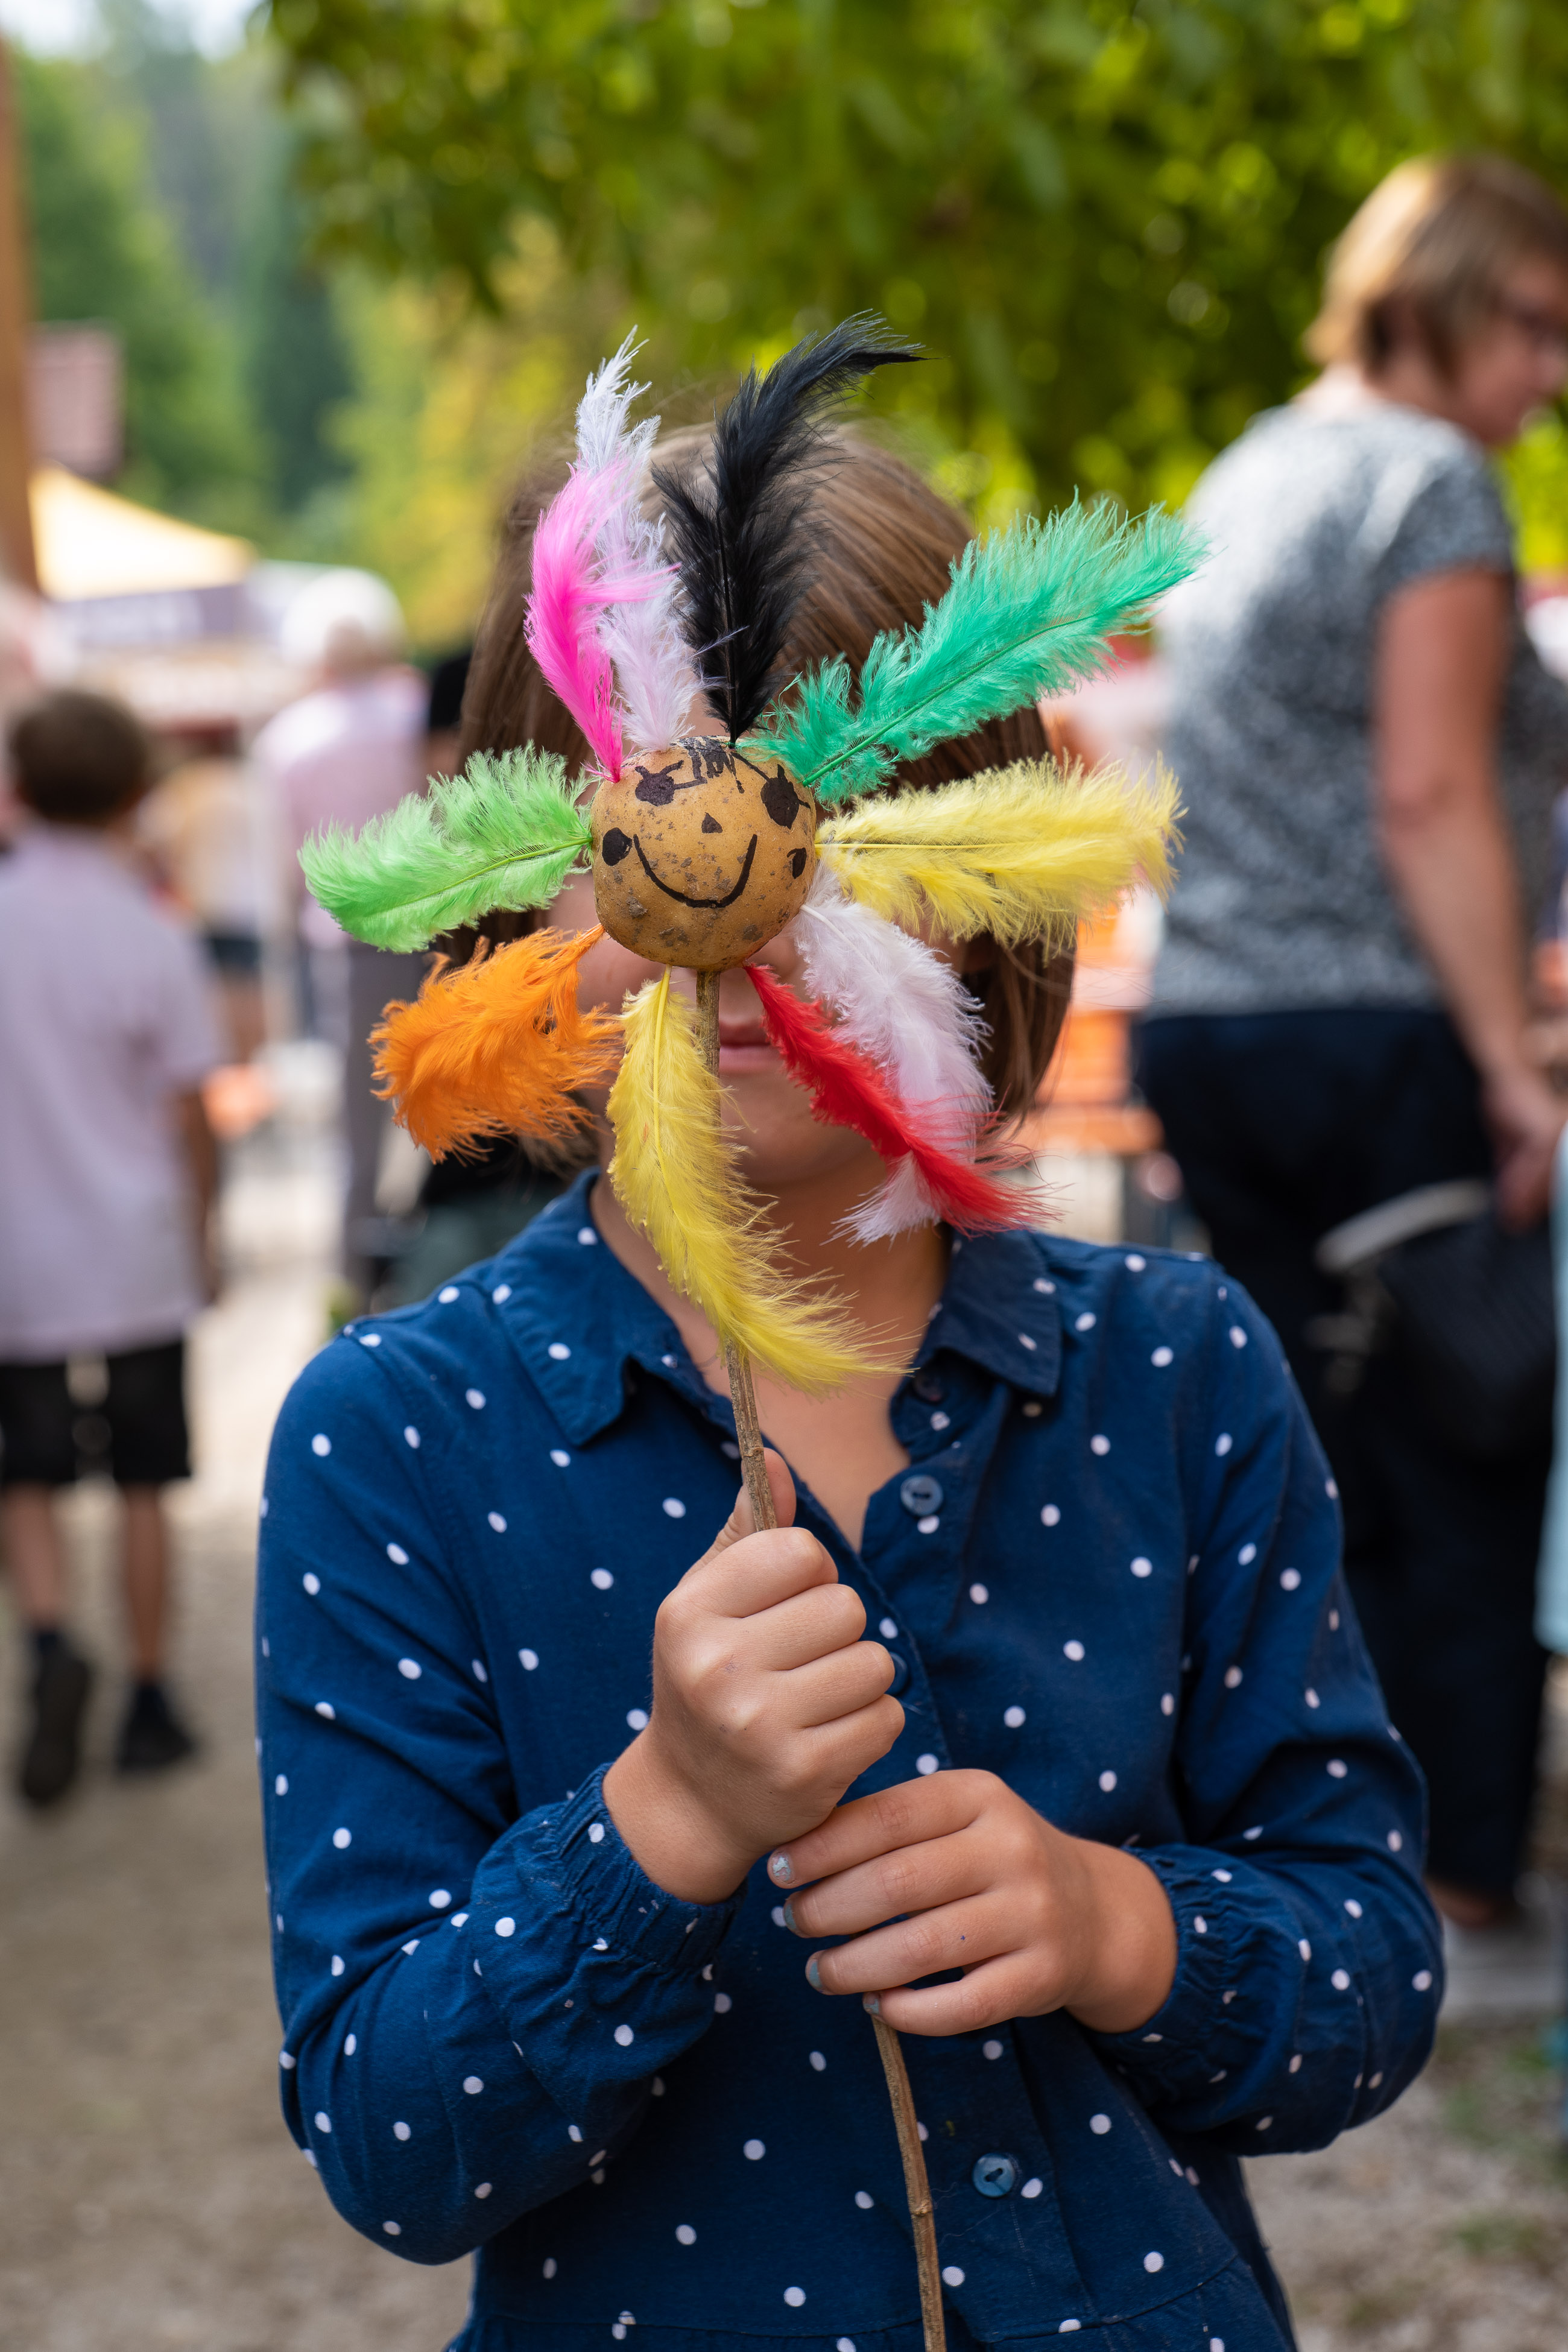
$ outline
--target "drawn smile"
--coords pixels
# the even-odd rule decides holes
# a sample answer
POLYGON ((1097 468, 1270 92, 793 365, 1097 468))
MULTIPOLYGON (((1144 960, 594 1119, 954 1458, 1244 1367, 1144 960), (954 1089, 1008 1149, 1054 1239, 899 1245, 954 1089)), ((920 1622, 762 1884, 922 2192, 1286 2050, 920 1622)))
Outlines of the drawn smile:
MULTIPOLYGON (((733 905, 745 890, 750 878, 759 837, 753 834, 746 850, 738 880, 729 893, 721 897, 705 898, 691 897, 665 883, 648 862, 638 837, 633 836, 632 843, 644 871, 656 887, 665 895, 689 908, 709 910, 721 910, 733 905)), ((604 851, 608 856, 608 835, 604 851)))

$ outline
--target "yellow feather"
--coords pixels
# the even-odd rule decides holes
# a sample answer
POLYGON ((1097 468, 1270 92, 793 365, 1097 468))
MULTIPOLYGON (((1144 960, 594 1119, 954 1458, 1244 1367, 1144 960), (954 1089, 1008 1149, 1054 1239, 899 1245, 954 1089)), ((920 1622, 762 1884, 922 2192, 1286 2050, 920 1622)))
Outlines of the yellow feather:
POLYGON ((1150 784, 1134 786, 1121 769, 1105 765, 1091 772, 1027 761, 941 786, 870 799, 819 825, 816 846, 847 891, 875 912, 913 929, 929 914, 942 931, 955 939, 987 933, 1007 947, 1037 938, 1068 945, 1079 919, 1110 904, 1142 873, 1162 896, 1169 887, 1179 812, 1176 781, 1162 765, 1150 784))
POLYGON ((698 1306, 724 1343, 734 1339, 760 1364, 796 1389, 821 1395, 863 1377, 898 1368, 898 1357, 866 1347, 842 1307, 808 1293, 784 1272, 762 1225, 763 1204, 742 1186, 721 1124, 723 1095, 702 1060, 691 1009, 669 989, 668 972, 628 999, 624 1012, 625 1054, 607 1107, 616 1139, 609 1177, 627 1216, 651 1241, 673 1286, 698 1306))

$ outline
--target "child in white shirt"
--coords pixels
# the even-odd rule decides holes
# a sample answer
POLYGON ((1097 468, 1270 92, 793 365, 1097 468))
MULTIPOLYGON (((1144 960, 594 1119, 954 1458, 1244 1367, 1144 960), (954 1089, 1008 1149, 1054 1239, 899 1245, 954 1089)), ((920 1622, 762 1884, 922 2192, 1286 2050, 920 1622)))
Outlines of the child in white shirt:
POLYGON ((18 1790, 35 1806, 54 1802, 74 1780, 92 1671, 64 1632, 65 1571, 54 1495, 98 1454, 121 1490, 123 1566, 132 1685, 116 1758, 122 1770, 159 1769, 193 1748, 162 1687, 169 1568, 162 1487, 189 1472, 182 1380, 184 1330, 213 1288, 207 1238, 216 1158, 198 1089, 220 1058, 205 975, 195 940, 156 908, 136 870, 127 837, 128 819, 151 781, 148 741, 130 712, 94 695, 58 691, 16 719, 7 740, 12 787, 28 818, 0 873, 0 1528, 16 1600, 35 1643, 32 1709, 18 1764, 18 1790))

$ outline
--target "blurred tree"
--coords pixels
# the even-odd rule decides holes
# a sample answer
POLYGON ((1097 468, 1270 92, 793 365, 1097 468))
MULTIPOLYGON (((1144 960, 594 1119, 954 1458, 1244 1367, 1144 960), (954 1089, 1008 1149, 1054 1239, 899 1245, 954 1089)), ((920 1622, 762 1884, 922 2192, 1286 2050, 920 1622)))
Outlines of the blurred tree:
POLYGON ((479 616, 493 564, 498 520, 521 480, 565 456, 561 432, 584 380, 583 348, 612 347, 620 331, 608 308, 566 269, 549 225, 533 219, 521 225, 516 253, 500 266, 500 316, 474 311, 453 285, 435 289, 406 280, 387 288, 356 272, 340 296, 352 342, 356 391, 337 414, 332 433, 353 468, 334 520, 349 558, 384 574, 398 589, 416 646, 436 652, 465 641, 479 616))
POLYGON ((96 102, 89 69, 66 60, 42 60, 14 51, 21 106, 36 312, 45 321, 101 320, 119 330, 125 358, 128 462, 121 485, 129 494, 213 520, 250 520, 258 481, 254 438, 226 349, 166 222, 149 196, 134 124, 110 115, 96 102))
POLYGON ((354 387, 354 373, 332 288, 306 256, 303 207, 292 178, 294 141, 283 125, 272 124, 265 175, 239 260, 236 299, 244 383, 261 434, 269 487, 278 509, 294 516, 319 494, 344 482, 352 464, 332 436, 332 419, 354 387))
POLYGON ((718 370, 863 304, 926 338, 935 357, 878 394, 948 450, 948 485, 994 507, 1083 484, 1129 498, 1181 497, 1207 456, 1300 376, 1297 338, 1312 312, 1322 249, 1380 174, 1405 153, 1444 143, 1492 143, 1561 178, 1568 170, 1568 12, 1558 0, 270 0, 269 18, 308 131, 307 167, 326 248, 463 279, 481 304, 497 307, 521 217, 551 225, 573 268, 612 287, 654 335, 653 370, 718 370))

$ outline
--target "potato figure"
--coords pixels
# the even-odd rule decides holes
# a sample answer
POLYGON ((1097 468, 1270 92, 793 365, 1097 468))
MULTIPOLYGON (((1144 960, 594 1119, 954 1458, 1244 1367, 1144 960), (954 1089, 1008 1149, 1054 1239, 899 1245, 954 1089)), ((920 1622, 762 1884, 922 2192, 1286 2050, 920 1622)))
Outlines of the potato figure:
POLYGON ((688 737, 666 751, 631 752, 619 780, 600 783, 592 806, 593 872, 598 917, 614 939, 651 961, 711 972, 744 963, 793 919, 807 897, 814 865, 817 804, 776 759, 760 763, 719 737, 688 737))

